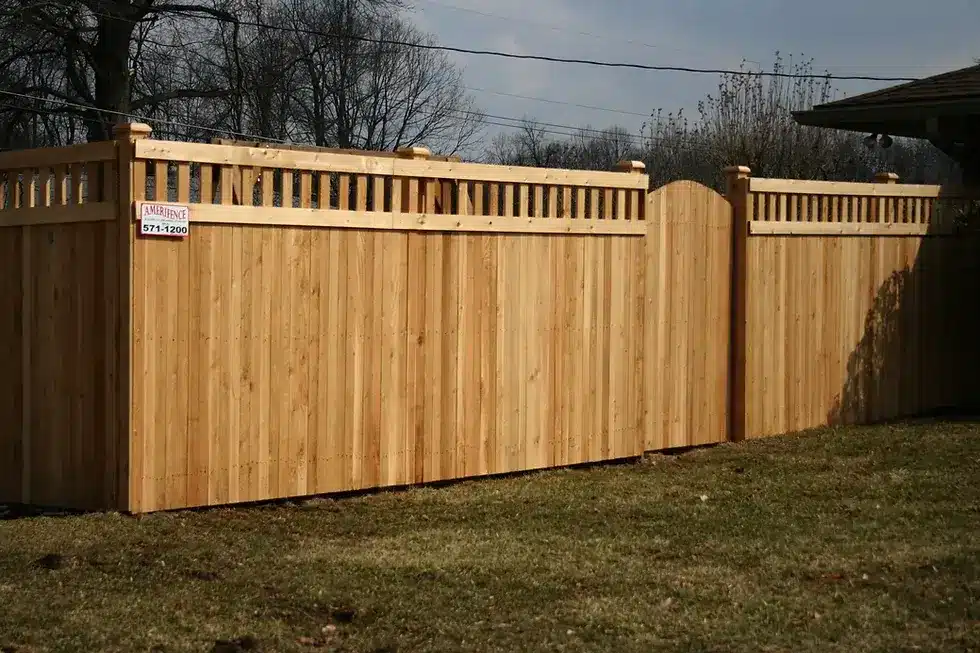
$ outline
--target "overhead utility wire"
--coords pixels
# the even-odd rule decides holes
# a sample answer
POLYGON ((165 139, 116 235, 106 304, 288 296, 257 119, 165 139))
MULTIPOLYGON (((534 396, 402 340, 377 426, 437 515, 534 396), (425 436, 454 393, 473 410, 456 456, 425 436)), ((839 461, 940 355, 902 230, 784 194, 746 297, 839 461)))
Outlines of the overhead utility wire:
MULTIPOLYGON (((619 36, 613 37, 607 34, 601 34, 529 19, 521 17, 498 14, 436 1, 437 0, 420 0, 426 4, 438 7, 513 23, 521 23, 536 27, 547 29, 555 32, 572 34, 578 36, 584 36, 607 42, 614 39, 619 43, 625 43, 662 51, 668 51, 684 53, 690 53, 695 50, 688 48, 667 47, 662 45, 652 44, 619 36)), ((752 60, 745 61, 759 65, 759 62, 752 60)), ((424 13, 427 9, 420 8, 424 13)))
POLYGON ((47 98, 4 90, 0 88, 0 95, 37 101, 81 110, 92 111, 128 118, 132 118, 144 122, 164 124, 191 129, 199 129, 213 133, 237 136, 253 140, 271 141, 284 144, 287 142, 280 139, 268 138, 252 134, 237 132, 231 130, 212 127, 168 119, 156 118, 125 112, 98 108, 93 106, 52 98, 47 98))
MULTIPOLYGON (((681 73, 784 78, 795 79, 819 79, 900 82, 918 81, 913 77, 890 77, 866 75, 803 74, 799 73, 734 70, 730 69, 644 64, 629 62, 619 62, 529 54, 520 54, 501 51, 476 49, 426 43, 411 42, 391 39, 380 39, 366 36, 331 34, 317 30, 295 26, 290 27, 267 24, 259 21, 234 19, 210 14, 198 13, 197 18, 228 24, 319 36, 324 38, 349 40, 384 45, 391 45, 415 49, 495 57, 518 60, 531 60, 598 67, 681 73)), ((94 14, 132 22, 142 22, 102 13, 94 12, 94 14)))
MULTIPOLYGON (((530 60, 611 68, 631 69, 651 71, 740 76, 757 76, 798 79, 803 78, 899 82, 915 81, 919 78, 861 75, 806 74, 758 71, 747 71, 646 64, 560 57, 544 55, 510 53, 501 51, 464 48, 444 45, 417 43, 388 39, 378 39, 364 36, 344 35, 332 35, 308 28, 275 26, 255 21, 236 21, 241 25, 259 28, 290 31, 329 38, 345 39, 384 45, 392 45, 434 51, 442 51, 473 55, 490 56, 520 60, 530 60)), ((205 17, 221 22, 231 23, 236 22, 220 17, 208 15, 205 17)))
MULTIPOLYGON (((77 109, 95 111, 134 119, 153 124, 160 124, 191 129, 197 129, 221 135, 228 135, 261 142, 273 142, 279 144, 290 144, 290 141, 186 122, 116 111, 100 109, 92 106, 53 98, 46 98, 13 92, 0 89, 0 95, 8 96, 77 109)), ((521 130, 530 127, 537 133, 565 137, 588 136, 593 135, 600 139, 604 133, 598 130, 555 123, 546 123, 505 116, 488 116, 497 120, 483 118, 483 124, 505 128, 521 130), (502 120, 515 122, 499 122, 502 120)), ((616 138, 634 147, 641 148, 648 144, 666 140, 661 137, 652 136, 646 137, 630 134, 620 134, 616 138)), ((486 115, 464 110, 450 110, 455 113, 470 115, 477 117, 486 115)), ((26 110, 25 107, 7 104, 0 104, 3 108, 26 110)), ((685 143, 684 148, 693 150, 699 148, 693 143, 685 143)), ((419 110, 426 115, 433 115, 429 112, 419 110)), ((33 109, 26 109, 30 111, 38 111, 33 109)))
POLYGON ((488 89, 466 86, 467 90, 512 98, 521 99, 545 103, 613 113, 646 118, 652 118, 652 112, 645 113, 614 108, 582 104, 565 101, 504 92, 488 89))

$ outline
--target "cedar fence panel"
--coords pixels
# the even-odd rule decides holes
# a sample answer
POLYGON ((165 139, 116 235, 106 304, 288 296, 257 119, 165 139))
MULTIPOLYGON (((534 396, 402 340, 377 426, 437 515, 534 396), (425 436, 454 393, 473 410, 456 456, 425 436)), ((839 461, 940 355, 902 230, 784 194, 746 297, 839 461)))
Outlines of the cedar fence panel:
POLYGON ((976 207, 972 193, 929 186, 897 185, 895 175, 883 175, 874 183, 843 183, 749 178, 747 169, 732 169, 732 194, 738 215, 741 254, 736 324, 742 357, 734 372, 745 406, 736 406, 735 437, 764 437, 831 424, 857 424, 883 421, 966 405, 977 395, 971 364, 977 362, 977 313, 970 298, 979 290, 976 265, 979 240, 959 223, 976 207))
POLYGON ((119 420, 117 323, 120 315, 118 210, 115 196, 117 181, 117 146, 112 142, 0 154, 0 259, 5 264, 0 280, 0 393, 0 500, 91 508, 120 508, 124 470, 120 454, 126 451, 119 420))
POLYGON ((747 168, 730 168, 726 197, 693 182, 676 182, 649 193, 642 164, 627 161, 610 173, 468 164, 417 147, 391 154, 227 142, 198 144, 151 141, 146 125, 125 125, 117 142, 0 154, 0 421, 0 501, 141 512, 413 484, 636 457, 640 453, 766 436, 827 424, 867 423, 954 406, 977 406, 978 342, 978 204, 968 191, 896 184, 890 175, 872 184, 752 179, 747 168), (191 233, 180 239, 140 236, 138 215, 146 202, 188 208, 191 233))
POLYGON ((131 509, 138 512, 421 483, 632 457, 642 454, 642 328, 646 177, 632 164, 609 173, 502 167, 433 160, 417 147, 393 157, 306 150, 269 150, 238 145, 169 143, 143 140, 135 144, 134 201, 188 205, 193 231, 186 240, 133 239, 133 333, 131 509))

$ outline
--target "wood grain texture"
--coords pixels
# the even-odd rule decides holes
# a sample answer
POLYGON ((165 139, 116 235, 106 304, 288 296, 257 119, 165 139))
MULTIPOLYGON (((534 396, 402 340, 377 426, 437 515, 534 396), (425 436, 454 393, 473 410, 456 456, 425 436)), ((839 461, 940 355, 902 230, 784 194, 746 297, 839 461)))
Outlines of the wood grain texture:
POLYGON ((646 177, 639 174, 548 171, 427 160, 423 150, 385 157, 146 141, 147 127, 116 143, 0 158, 0 421, 0 501, 141 512, 396 486, 625 458, 657 450, 779 434, 825 424, 867 423, 949 407, 979 407, 980 311, 980 237, 968 229, 979 213, 974 199, 939 187, 779 180, 752 180, 747 169, 731 170, 728 199, 694 182, 674 182, 644 197, 646 177), (136 238, 134 207, 147 200, 190 204, 194 225, 186 239, 136 238))
POLYGON ((134 424, 143 472, 132 503, 135 511, 219 504, 452 479, 635 456, 642 452, 642 385, 635 378, 643 346, 636 307, 643 307, 644 238, 410 233, 198 224, 187 241, 136 239, 134 280, 144 290, 133 297, 138 369, 134 369, 134 424), (570 383, 573 367, 588 375, 570 383))
POLYGON ((669 184, 648 195, 648 232, 645 261, 646 313, 637 323, 643 327, 645 342, 643 366, 646 450, 658 450, 723 442, 728 439, 731 285, 732 253, 732 210, 727 200, 713 190, 693 182, 682 181, 669 184))
POLYGON ((746 304, 746 408, 743 427, 746 437, 764 437, 832 424, 872 423, 975 403, 977 383, 968 369, 978 358, 976 338, 968 335, 980 326, 974 302, 962 300, 977 292, 977 236, 955 230, 956 214, 962 214, 964 200, 944 198, 944 192, 933 187, 904 188, 893 184, 845 184, 840 190, 867 193, 861 197, 829 196, 835 186, 798 184, 791 187, 818 195, 785 195, 773 179, 752 185, 772 192, 749 192, 746 205, 748 214, 746 304), (919 204, 905 200, 906 196, 920 198, 919 204), (782 208, 800 206, 798 214, 782 208))
POLYGON ((117 230, 114 221, 0 228, 0 257, 10 264, 0 278, 0 377, 0 420, 5 425, 0 438, 0 501, 88 509, 119 509, 121 484, 116 466, 118 439, 115 380, 119 300, 117 290, 117 230))

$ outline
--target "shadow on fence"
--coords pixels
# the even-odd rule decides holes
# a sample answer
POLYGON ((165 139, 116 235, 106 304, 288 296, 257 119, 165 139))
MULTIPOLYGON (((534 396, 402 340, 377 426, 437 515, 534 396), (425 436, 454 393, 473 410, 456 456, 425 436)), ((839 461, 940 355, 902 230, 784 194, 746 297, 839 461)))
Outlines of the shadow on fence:
POLYGON ((871 308, 865 318, 863 335, 848 359, 845 383, 826 420, 832 425, 879 422, 912 417, 978 413, 980 406, 980 312, 977 307, 980 289, 980 233, 961 230, 954 236, 929 236, 922 239, 914 264, 909 268, 896 271, 877 289, 871 308))

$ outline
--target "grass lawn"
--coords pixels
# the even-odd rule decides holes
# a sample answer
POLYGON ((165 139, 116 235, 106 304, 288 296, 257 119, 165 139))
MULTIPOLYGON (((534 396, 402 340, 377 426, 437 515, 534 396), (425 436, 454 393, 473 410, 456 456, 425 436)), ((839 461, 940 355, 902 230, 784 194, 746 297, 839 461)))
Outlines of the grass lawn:
POLYGON ((716 448, 613 467, 558 471, 332 501, 153 515, 139 520, 113 514, 0 520, 0 651, 365 651, 793 651, 980 651, 980 425, 958 422, 825 431, 716 448))

